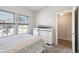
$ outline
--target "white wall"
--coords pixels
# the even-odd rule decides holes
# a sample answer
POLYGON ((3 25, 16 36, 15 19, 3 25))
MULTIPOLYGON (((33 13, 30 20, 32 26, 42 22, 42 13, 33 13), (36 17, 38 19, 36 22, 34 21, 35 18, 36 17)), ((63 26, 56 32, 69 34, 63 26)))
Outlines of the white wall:
POLYGON ((60 6, 62 7, 58 6, 60 7, 56 6, 52 6, 50 7, 46 8, 48 9, 44 9, 38 12, 36 12, 36 19, 35 17, 36 23, 35 21, 36 25, 44 25, 53 26, 54 30, 54 42, 56 39, 56 14, 58 11, 69 10, 73 8, 70 6, 66 7, 68 6, 60 6))
POLYGON ((30 34, 32 32, 32 28, 34 25, 34 12, 21 6, 0 6, 0 9, 3 10, 9 11, 17 14, 21 14, 29 17, 28 21, 29 19, 28 23, 29 21, 29 26, 30 26, 28 31, 29 31, 30 34))

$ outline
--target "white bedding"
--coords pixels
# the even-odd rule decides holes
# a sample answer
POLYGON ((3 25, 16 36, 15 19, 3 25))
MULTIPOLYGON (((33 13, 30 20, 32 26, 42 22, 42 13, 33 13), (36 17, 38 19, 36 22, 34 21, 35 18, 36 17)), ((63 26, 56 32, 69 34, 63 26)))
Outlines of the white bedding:
POLYGON ((4 53, 3 52, 7 52, 8 54, 9 52, 26 52, 27 53, 27 52, 30 53, 30 52, 33 53, 33 52, 39 52, 39 50, 43 49, 43 43, 42 43, 43 41, 39 37, 36 37, 28 34, 20 34, 20 35, 14 35, 14 36, 6 37, 6 38, 0 38, 0 52, 4 53), (38 49, 40 49, 38 50, 38 49), (36 49, 37 49, 37 50, 36 49))

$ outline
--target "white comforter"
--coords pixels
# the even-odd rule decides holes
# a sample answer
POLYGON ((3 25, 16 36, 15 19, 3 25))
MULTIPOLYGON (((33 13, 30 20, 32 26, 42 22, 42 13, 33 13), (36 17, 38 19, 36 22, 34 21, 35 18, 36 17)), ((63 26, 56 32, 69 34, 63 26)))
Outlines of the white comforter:
POLYGON ((32 52, 37 52, 37 50, 34 50, 38 48, 40 50, 41 48, 44 48, 42 47, 42 40, 41 41, 39 37, 36 37, 28 34, 20 34, 20 35, 14 35, 14 36, 6 37, 6 38, 0 38, 0 52, 28 52, 28 53, 31 52, 32 53, 32 52), (39 47, 38 46, 39 46, 39 47), (24 49, 24 50, 23 50, 24 49), (33 51, 32 51, 33 50, 33 51))

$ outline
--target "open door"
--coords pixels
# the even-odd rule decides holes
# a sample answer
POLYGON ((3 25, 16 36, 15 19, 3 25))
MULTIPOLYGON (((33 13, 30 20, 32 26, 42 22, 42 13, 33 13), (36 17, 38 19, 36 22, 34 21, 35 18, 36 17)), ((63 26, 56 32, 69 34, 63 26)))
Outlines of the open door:
POLYGON ((78 52, 78 8, 77 7, 73 7, 72 14, 73 18, 72 16, 72 48, 73 52, 78 52))
POLYGON ((78 8, 76 8, 75 13, 75 52, 78 52, 78 8))

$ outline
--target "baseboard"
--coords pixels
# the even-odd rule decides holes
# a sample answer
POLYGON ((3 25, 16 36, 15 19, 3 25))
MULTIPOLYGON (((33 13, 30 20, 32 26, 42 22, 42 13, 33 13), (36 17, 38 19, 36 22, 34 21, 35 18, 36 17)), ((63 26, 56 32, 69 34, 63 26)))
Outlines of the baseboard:
POLYGON ((72 39, 60 37, 57 39, 69 40, 67 41, 72 41, 72 39))

